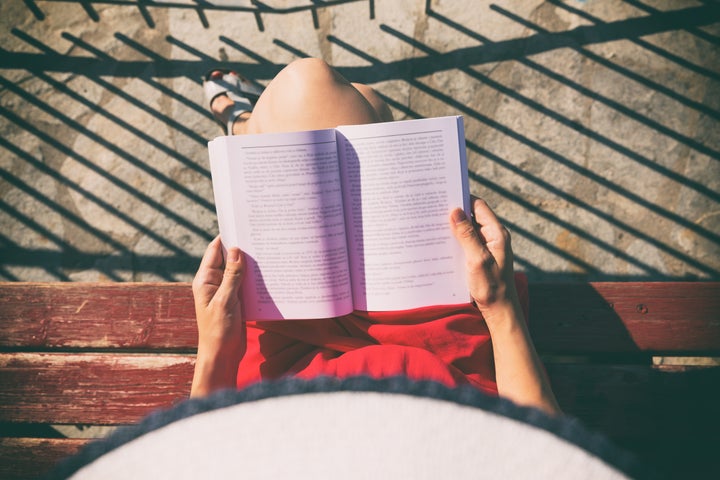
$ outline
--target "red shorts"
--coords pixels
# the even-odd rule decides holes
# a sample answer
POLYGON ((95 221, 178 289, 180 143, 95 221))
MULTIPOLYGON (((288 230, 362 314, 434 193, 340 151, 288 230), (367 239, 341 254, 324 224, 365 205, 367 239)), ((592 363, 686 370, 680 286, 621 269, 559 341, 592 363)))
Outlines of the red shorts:
MULTIPOLYGON (((486 322, 473 305, 455 305, 430 307, 396 312, 358 312, 334 319, 248 322, 248 350, 239 367, 237 382, 238 389, 261 380, 282 378, 289 375, 307 379, 319 376, 348 377, 362 375, 378 378, 401 375, 416 380, 436 381, 451 387, 463 384, 469 384, 486 393, 497 394, 492 347, 486 322)), ((528 307, 527 281, 525 275, 516 275, 516 285, 527 319, 528 307)))

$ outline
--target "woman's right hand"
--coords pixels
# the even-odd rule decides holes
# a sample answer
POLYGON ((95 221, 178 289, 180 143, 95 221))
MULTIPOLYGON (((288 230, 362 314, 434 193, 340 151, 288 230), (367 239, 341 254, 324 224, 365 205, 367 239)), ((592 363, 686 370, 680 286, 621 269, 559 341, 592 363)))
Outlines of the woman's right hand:
POLYGON ((506 307, 519 307, 519 301, 515 287, 510 234, 484 200, 471 196, 471 207, 473 212, 475 223, 459 208, 451 212, 451 226, 453 233, 465 252, 470 293, 478 308, 489 323, 496 315, 496 310, 506 307))
POLYGON ((523 315, 514 281, 513 258, 509 233, 484 200, 472 197, 472 207, 476 225, 466 216, 462 209, 456 209, 451 214, 451 228, 466 255, 470 293, 487 324, 492 340, 498 394, 519 404, 539 408, 552 415, 560 414, 560 410, 539 357, 532 343, 523 315))

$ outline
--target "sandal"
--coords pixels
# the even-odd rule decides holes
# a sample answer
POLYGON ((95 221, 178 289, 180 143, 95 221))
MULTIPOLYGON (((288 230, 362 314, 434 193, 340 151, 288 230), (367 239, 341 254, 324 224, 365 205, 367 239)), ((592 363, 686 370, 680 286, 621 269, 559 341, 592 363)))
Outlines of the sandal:
POLYGON ((232 135, 232 127, 236 119, 243 113, 251 111, 264 89, 262 86, 244 77, 233 71, 222 69, 212 69, 203 76, 203 84, 205 99, 209 108, 214 99, 221 95, 227 95, 234 103, 226 126, 221 122, 217 121, 225 130, 227 135, 232 135))

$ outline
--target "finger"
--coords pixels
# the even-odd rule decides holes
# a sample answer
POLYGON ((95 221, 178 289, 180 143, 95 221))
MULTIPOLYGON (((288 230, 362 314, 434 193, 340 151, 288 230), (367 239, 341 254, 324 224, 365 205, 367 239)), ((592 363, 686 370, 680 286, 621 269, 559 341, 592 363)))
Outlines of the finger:
POLYGON ((488 247, 492 247, 499 243, 503 245, 509 241, 509 236, 507 231, 493 211, 484 200, 478 198, 473 201, 473 208, 475 220, 480 227, 479 232, 481 238, 488 247))
POLYGON ((208 285, 216 287, 221 284, 223 259, 222 256, 222 246, 219 235, 210 242, 201 260, 200 265, 192 283, 193 292, 196 298, 206 305, 210 299, 206 298, 208 294, 204 291, 208 285))
POLYGON ((234 305, 239 299, 238 295, 245 271, 245 265, 244 256, 241 250, 237 246, 228 250, 222 282, 216 294, 216 300, 230 307, 234 305))
POLYGON ((201 261, 200 270, 215 269, 222 269, 223 263, 222 244, 220 236, 216 236, 209 244, 201 261))
POLYGON ((502 268, 508 261, 512 262, 512 255, 510 235, 508 231, 502 224, 496 215, 484 200, 478 198, 474 200, 473 205, 475 219, 479 226, 479 233, 486 247, 494 258, 498 265, 502 268))
POLYGON ((491 225, 500 225, 500 222, 494 212, 484 200, 473 196, 472 201, 473 214, 477 223, 482 226, 491 225))
POLYGON ((482 242, 472 222, 461 208, 457 208, 451 212, 451 225, 453 234, 465 252, 467 257, 471 254, 476 254, 484 250, 482 242))

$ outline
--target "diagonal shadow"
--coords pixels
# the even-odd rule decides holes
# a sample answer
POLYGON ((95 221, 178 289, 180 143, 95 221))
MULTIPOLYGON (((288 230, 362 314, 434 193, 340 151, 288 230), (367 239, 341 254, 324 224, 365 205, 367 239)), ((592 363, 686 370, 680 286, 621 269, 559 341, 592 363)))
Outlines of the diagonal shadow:
MULTIPOLYGON (((115 254, 95 254, 79 250, 38 222, 32 219, 4 201, 0 200, 0 209, 40 235, 56 244, 63 251, 47 250, 23 247, 0 235, 6 245, 0 247, 0 257, 6 267, 13 265, 42 268, 64 281, 70 281, 69 277, 58 268, 85 269, 95 269, 115 281, 123 281, 110 265, 104 265, 114 258, 124 263, 127 258, 135 259, 139 257, 104 232, 97 229, 73 212, 48 198, 43 194, 8 172, 0 169, 0 177, 15 188, 27 194, 31 199, 44 205, 106 244, 118 250, 115 254)), ((179 254, 171 257, 149 257, 145 262, 135 266, 132 270, 151 272, 170 282, 176 279, 168 273, 168 268, 156 268, 163 258, 167 263, 185 265, 184 269, 174 268, 181 273, 192 273, 194 267, 199 263, 198 259, 178 250, 179 254)))
POLYGON ((682 28, 709 25, 720 21, 720 9, 710 6, 698 6, 591 26, 580 26, 568 31, 540 33, 526 37, 497 42, 488 45, 460 48, 434 57, 415 58, 383 63, 383 73, 376 77, 368 76, 372 73, 368 67, 350 67, 346 69, 349 77, 361 82, 365 82, 401 79, 404 73, 413 72, 415 77, 426 76, 442 71, 469 66, 517 59, 564 48, 570 48, 650 35, 682 28))
MULTIPOLYGON (((698 28, 692 27, 681 29, 703 40, 716 45, 720 45, 720 38, 712 35, 698 28)), ((650 14, 657 14, 663 12, 660 10, 649 6, 637 0, 624 0, 624 3, 631 5, 638 9, 650 14)))
MULTIPOLYGON (((269 77, 268 80, 272 80, 285 66, 284 64, 280 65, 274 64, 267 59, 226 37, 221 35, 218 39, 256 60, 265 73, 261 78, 269 77)), ((214 58, 178 39, 169 35, 165 39, 173 45, 184 50, 186 52, 199 58, 204 64, 211 65, 213 69, 218 67, 218 63, 214 58)), ((258 81, 258 78, 251 76, 247 71, 243 69, 243 73, 258 81)))
MULTIPOLYGON (((517 233, 535 244, 581 269, 584 273, 561 273, 558 277, 566 280, 570 278, 587 281, 588 276, 595 278, 609 278, 595 266, 590 264, 581 258, 571 254, 515 223, 501 216, 501 223, 510 228, 513 234, 517 233)), ((557 217, 546 212, 496 183, 480 176, 470 171, 469 176, 472 181, 514 202, 521 204, 526 210, 539 215, 546 219, 551 223, 559 225, 581 238, 595 240, 595 237, 589 237, 586 232, 567 222, 563 221, 557 217)), ((632 264, 647 271, 655 280, 665 276, 662 272, 631 257, 623 251, 612 246, 612 253, 632 264)), ((422 118, 420 114, 405 105, 379 92, 376 92, 388 105, 404 114, 407 118, 422 118)), ((548 272, 540 269, 527 259, 514 253, 514 260, 529 273, 536 272, 538 278, 548 280, 548 272)), ((479 155, 491 156, 492 161, 497 161, 502 165, 510 162, 495 156, 473 143, 466 140, 466 147, 479 155)), ((531 181, 536 180, 544 184, 548 183, 517 169, 531 181)), ((295 49, 295 53, 306 58, 305 53, 295 49)), ((633 277, 638 280, 648 278, 641 276, 633 277)), ((571 200, 575 198, 560 191, 571 200)), ((620 277, 611 276, 615 279, 620 277)))
MULTIPOLYGON (((4 266, 11 266, 5 259, 11 260, 17 258, 15 254, 22 254, 22 252, 28 252, 26 248, 19 246, 0 234, 0 239, 7 244, 0 247, 0 251, 2 255, 4 266)), ((53 276, 59 281, 70 281, 71 279, 61 270, 52 264, 40 265, 37 268, 42 268, 44 271, 53 276)), ((73 255, 76 251, 63 249, 63 252, 58 252, 60 256, 73 255)), ((111 280, 118 281, 118 278, 112 273, 104 272, 111 280)), ((0 211, 5 211, 5 206, 4 202, 0 201, 0 211)), ((5 278, 14 281, 11 273, 7 272, 5 278)), ((21 216, 17 220, 22 222, 21 218, 28 218, 21 216)), ((25 264, 19 264, 19 266, 25 267, 25 264)), ((15 217, 12 213, 9 215, 15 217)), ((28 228, 32 228, 29 224, 28 228)))
MULTIPOLYGON (((655 278, 666 277, 663 273, 655 268, 635 258, 613 245, 601 240, 575 225, 545 211, 528 201, 493 182, 489 181, 474 173, 469 171, 470 179, 522 206, 527 210, 565 229, 571 233, 647 272, 655 278)), ((514 223, 504 221, 514 230, 545 249, 582 268, 586 269, 591 273, 597 271, 596 267, 562 250, 536 235, 514 223)), ((475 111, 463 106, 454 100, 444 96, 437 92, 413 80, 407 80, 410 85, 419 89, 426 88, 426 93, 434 95, 439 99, 461 111, 471 116, 478 115, 475 111)), ((676 251, 661 243, 656 242, 658 247, 675 256, 680 256, 682 260, 700 270, 711 275, 716 275, 720 273, 712 269, 690 257, 676 251)), ((652 237, 631 227, 619 222, 609 215, 592 207, 591 214, 595 209, 609 222, 626 228, 629 233, 645 241, 656 241, 652 237)), ((499 160, 501 165, 510 163, 482 149, 471 142, 466 142, 467 147, 479 154, 490 156, 494 160, 499 160)), ((341 46, 369 62, 377 61, 375 58, 339 40, 341 46)), ((308 54, 277 39, 275 43, 298 57, 307 58, 308 54)), ((529 174, 524 173, 527 179, 541 185, 546 183, 529 174)), ((577 205, 580 200, 563 192, 565 196, 577 205)), ((579 206, 591 206, 582 201, 579 206)), ((330 41, 339 41, 329 36, 330 41)))
MULTIPOLYGON (((642 262, 613 245, 600 240, 577 226, 543 210, 521 196, 509 190, 474 173, 470 172, 470 178, 477 183, 486 187, 553 224, 557 225, 585 240, 596 245, 611 254, 646 271, 654 276, 663 276, 662 272, 649 265, 642 262)), ((542 180, 523 171, 506 160, 480 147, 472 142, 466 142, 467 148, 512 172, 562 198, 570 203, 586 210, 611 224, 618 224, 617 220, 610 215, 574 197, 542 180)), ((695 267, 701 269, 708 269, 705 265, 688 256, 687 261, 695 263, 695 267)), ((642 238, 646 234, 630 231, 628 233, 642 238)), ((711 269, 707 273, 720 273, 711 269)))
MULTIPOLYGON (((179 225, 196 234, 200 237, 208 241, 213 238, 206 232, 183 217, 177 214, 152 198, 146 194, 136 189, 123 180, 109 173, 95 165, 92 161, 66 146, 56 139, 50 136, 35 126, 27 122, 8 110, 0 107, 0 115, 4 116, 21 128, 62 153, 68 157, 73 159, 85 167, 104 178, 113 185, 117 187, 151 207, 161 214, 174 221, 179 225)), ((0 83, 3 83, 4 79, 0 78, 0 83)))
POLYGON ((6 280, 6 281, 17 282, 21 280, 6 269, 4 267, 0 266, 0 278, 2 278, 6 280))
MULTIPOLYGON (((470 66, 479 59, 481 63, 503 61, 495 58, 504 55, 516 55, 515 59, 532 67, 534 62, 526 58, 533 50, 548 51, 558 48, 564 48, 563 42, 569 45, 589 45, 606 41, 612 41, 613 36, 620 38, 627 38, 627 32, 622 32, 618 25, 629 25, 628 21, 604 23, 557 33, 540 32, 527 38, 510 40, 496 43, 504 45, 511 50, 503 52, 494 44, 458 49, 445 53, 436 52, 425 58, 417 58, 405 59, 385 64, 376 61, 369 66, 341 68, 341 73, 358 81, 375 82, 386 80, 399 80, 411 82, 419 89, 425 88, 424 92, 441 101, 445 101, 441 93, 430 88, 416 80, 424 69, 433 72, 441 71, 453 68, 465 68, 465 72, 471 72, 470 66), (538 45, 529 45, 535 40, 538 45)), ((98 58, 92 59, 59 55, 56 51, 51 54, 46 51, 28 58, 36 58, 36 63, 31 71, 40 73, 40 79, 51 78, 41 73, 52 71, 47 69, 40 62, 48 61, 50 65, 59 65, 58 57, 67 63, 65 71, 85 75, 86 71, 69 69, 74 65, 79 65, 89 60, 95 70, 88 70, 88 78, 112 93, 122 92, 110 84, 97 83, 104 82, 97 73, 111 66, 115 69, 107 74, 116 77, 131 76, 123 68, 143 68, 142 72, 137 76, 149 82, 154 82, 149 76, 148 72, 159 73, 152 78, 187 77, 197 82, 200 73, 206 70, 209 65, 217 66, 218 62, 211 57, 172 37, 167 37, 167 41, 196 56, 197 59, 189 61, 178 61, 164 58, 157 54, 129 39, 123 40, 121 33, 114 35, 126 44, 145 54, 151 60, 143 62, 123 62, 101 53, 88 44, 69 35, 62 34, 64 38, 68 39, 77 45, 94 54, 98 58)), ((248 68, 243 67, 243 72, 260 79, 273 77, 284 65, 278 65, 225 37, 219 36, 220 40, 247 55, 258 64, 248 64, 248 68)), ((650 11, 649 15, 631 20, 651 34, 676 29, 681 23, 681 16, 673 19, 669 12, 650 11)), ((597 268, 572 255, 568 254, 534 234, 512 225, 512 229, 532 241, 536 241, 539 246, 553 250, 553 254, 562 254, 564 259, 583 269, 588 268, 593 275, 603 274, 597 268)), ((567 122, 566 126, 587 136, 598 134, 535 102, 527 98, 524 103, 530 107, 558 120, 567 122), (535 107, 546 108, 546 113, 535 107), (588 130, 585 134, 582 129, 588 130)), ((526 179, 575 205, 586 209, 592 206, 549 184, 542 179, 527 175, 526 179)), ((705 5, 700 7, 693 7, 676 11, 694 22, 689 28, 701 32, 698 27, 712 23, 701 17, 702 12, 712 12, 712 9, 705 5)), ((523 172, 505 159, 497 157, 476 145, 468 145, 476 154, 485 156, 495 163, 517 175, 524 176, 523 172)), ((204 116, 209 118, 209 114, 203 109, 159 83, 155 82, 158 89, 164 94, 174 94, 177 99, 204 116)), ((587 89, 579 90, 583 86, 573 85, 571 81, 552 71, 546 70, 537 70, 556 80, 589 96, 598 94, 587 89)), ((16 61, 20 52, 10 52, 0 49, 0 69, 7 68, 4 59, 16 61)), ((488 181, 486 187, 492 189, 500 195, 507 196, 515 201, 515 197, 519 197, 510 191, 488 181)), ((697 104, 698 109, 715 118, 720 118, 720 113, 704 105, 697 104)), ((699 191, 710 198, 718 198, 720 194, 699 183, 693 182, 706 191, 699 191)), ((661 125, 660 128, 667 128, 666 132, 660 132, 669 136, 678 135, 677 140, 683 142, 681 134, 661 125)), ((530 211, 541 212, 538 207, 526 202, 522 206, 530 211)), ((634 263, 655 276, 661 273, 648 270, 648 265, 634 263)), ((237 70, 241 64, 224 62, 220 66, 229 66, 237 70)), ((561 220, 551 215, 546 218, 556 224, 560 224, 561 220)), ((607 101, 611 109, 613 100, 598 96, 599 101, 607 101)), ((677 181, 682 181, 684 185, 691 180, 678 175, 677 181)), ((160 112, 144 110, 162 120, 160 112)), ((64 84, 64 93, 72 96, 73 92, 64 84)), ((53 252, 37 252, 51 259, 53 252)), ((164 261, 150 257, 137 257, 149 261, 164 261)), ((695 105, 691 99, 683 99, 686 105, 695 105)), ((409 115, 420 116, 406 108, 404 111, 409 115)), ((11 250, 3 250, 2 255, 11 254, 11 250)), ((130 103, 140 108, 139 104, 126 99, 130 103)), ((395 101, 395 108, 402 109, 399 103, 395 101)), ((709 149, 706 145, 696 144, 702 148, 709 149)), ((114 117, 105 115, 109 120, 114 121, 114 117)), ((194 140, 201 142, 198 135, 194 140)), ((519 260, 530 265, 525 259, 519 260)), ((576 229, 587 236, 583 230, 576 229)), ((537 65, 539 69, 544 69, 541 65, 537 65)), ((475 118, 480 114, 475 111, 475 118)), ((521 102, 525 97, 519 96, 521 102)), ((714 22, 719 18, 716 14, 714 22)), ((631 115, 638 113, 631 111, 631 115)), ((644 156, 639 158, 647 160, 644 156)), ((31 261, 25 256, 27 262, 31 261)), ((711 270, 716 276, 717 272, 711 270)), ((598 210, 602 214, 611 217, 598 210)), ((28 69, 24 66, 19 68, 28 69)))
MULTIPOLYGON (((204 145, 207 143, 207 139, 199 135, 193 130, 182 124, 150 107, 146 104, 137 100, 112 84, 99 78, 94 78, 88 77, 102 87, 128 102, 145 111, 156 118, 199 144, 204 145)), ((187 98, 178 94, 171 89, 147 77, 142 77, 142 81, 183 105, 192 109, 206 117, 210 117, 205 109, 200 107, 194 102, 189 101, 187 98)), ((111 59, 113 58, 84 41, 64 31, 61 36, 70 41, 75 45, 95 55, 99 58, 111 59)), ((209 177, 209 172, 205 169, 201 169, 200 173, 209 177)), ((197 164, 192 164, 197 168, 197 164)))
MULTIPOLYGON (((208 171, 186 157, 146 133, 135 127, 116 115, 111 114, 72 90, 62 82, 57 81, 40 71, 30 70, 35 76, 52 86, 55 90, 61 92, 74 100, 99 114, 156 148, 183 165, 207 178, 210 176, 208 171)), ((98 78, 97 79, 89 78, 100 86, 107 89, 122 98, 127 100, 135 106, 148 113, 154 112, 147 105, 128 95, 108 82, 98 78)), ((34 46, 44 50, 49 54, 58 55, 55 51, 23 32, 13 28, 12 33, 34 46)), ((169 123, 168 118, 155 112, 156 118, 159 114, 162 122, 169 123)), ((138 161, 127 153, 124 158, 132 158, 134 163, 138 161)))
MULTIPOLYGON (((598 25, 577 27, 571 30, 553 33, 541 33, 522 38, 507 40, 488 45, 461 48, 433 57, 404 59, 372 66, 344 67, 345 75, 359 82, 370 83, 404 78, 407 72, 414 72, 416 76, 424 76, 446 70, 521 58, 562 48, 583 46, 648 35, 685 28, 705 26, 720 21, 720 10, 711 5, 701 5, 598 25)), ((155 78, 193 75, 197 77, 210 67, 205 60, 126 61, 67 56, 58 58, 44 54, 13 52, 0 48, 0 68, 13 69, 25 69, 29 66, 40 67, 46 72, 82 72, 88 76, 141 77, 152 67, 155 78)), ((257 80, 270 80, 284 65, 278 64, 266 65, 221 62, 212 66, 242 68, 245 74, 257 80)))
MULTIPOLYGON (((720 74, 695 64, 666 50, 656 46, 640 38, 633 38, 629 40, 639 46, 679 65, 689 70, 717 81, 720 81, 720 74)), ((605 23, 604 21, 582 10, 570 6, 557 0, 548 0, 548 2, 558 7, 592 22, 593 24, 598 25, 605 23)), ((500 7, 491 5, 491 9, 496 9, 502 13, 506 11, 500 7)), ((714 6, 718 11, 718 5, 714 6)), ((720 12, 716 11, 716 15, 720 12)), ((537 30, 534 26, 533 29, 537 30)))
MULTIPOLYGON (((114 37, 140 53, 146 56, 153 61, 153 64, 160 65, 175 61, 166 58, 127 36, 121 33, 115 32, 114 37)), ((187 78, 197 84, 201 84, 201 75, 193 75, 186 71, 183 75, 178 75, 178 76, 187 78)), ((214 60, 213 58, 201 53, 201 57, 207 60, 214 60)), ((165 40, 172 44, 168 39, 173 37, 168 35, 165 40)), ((210 115, 206 112, 203 112, 207 115, 210 115)))
POLYGON ((171 35, 167 35, 165 38, 168 43, 175 46, 180 48, 186 52, 190 54, 195 56, 201 60, 206 61, 214 61, 214 58, 180 40, 176 38, 171 35))
MULTIPOLYGON (((3 260, 4 266, 36 267, 51 270, 60 280, 69 281, 68 277, 57 268, 85 270, 90 269, 97 270, 115 281, 123 281, 116 271, 122 271, 156 274, 166 281, 172 282, 177 280, 175 275, 187 275, 195 273, 200 262, 201 257, 188 255, 174 256, 145 255, 127 252, 127 256, 119 256, 115 254, 99 254, 70 250, 57 251, 46 249, 30 249, 13 244, 0 246, 0 256, 3 260)), ((0 211, 4 207, 0 203, 0 211)), ((4 275, 0 269, 0 277, 4 275)))
MULTIPOLYGON (((600 94, 527 58, 519 58, 518 62, 586 96, 594 101, 601 103, 653 129, 689 146, 698 147, 697 150, 718 158, 718 152, 647 117, 625 106, 621 103, 600 94)), ((433 11, 429 16, 454 29, 482 43, 493 43, 489 39, 433 11)), ((585 49, 576 49, 583 55, 623 75, 637 77, 638 75, 603 58, 585 49)), ((683 97, 680 97, 684 100, 680 102, 713 118, 720 120, 720 113, 704 105, 683 97)), ((677 175, 676 173, 668 170, 631 151, 625 155, 651 168, 658 168, 660 172, 667 176, 677 175), (634 155, 640 158, 634 158, 630 155, 634 155)), ((689 183, 691 187, 706 195, 717 193, 682 176, 682 181, 689 183)), ((673 93, 673 97, 679 97, 677 93, 658 84, 652 84, 648 81, 643 81, 643 85, 654 90, 656 86, 673 93)))
MULTIPOLYGON (((214 211, 214 206, 204 198, 155 169, 121 148, 107 140, 81 124, 67 116, 58 110, 43 102, 38 100, 35 96, 18 87, 4 78, 0 76, 0 85, 24 99, 28 104, 32 104, 69 127, 112 152, 116 155, 144 172, 153 178, 165 184, 190 200, 200 205, 209 211, 214 211)), ((46 77, 42 73, 39 78, 46 77)))
POLYGON ((0 179, 4 180, 14 188, 25 193, 33 201, 43 204, 49 209, 57 213, 77 226, 107 245, 122 251, 127 250, 125 246, 111 237, 106 233, 96 228, 90 224, 84 219, 56 202, 51 200, 41 192, 28 184, 16 176, 3 169, 0 172, 0 179))
MULTIPOLYGON (((0 200, 0 211, 4 212, 8 215, 53 243, 62 249, 62 255, 80 256, 81 252, 54 233, 49 230, 38 222, 24 214, 2 200, 0 200)), ((48 273, 55 276, 62 281, 69 281, 70 279, 67 275, 52 264, 48 264, 43 266, 48 273)), ((7 265, 7 261, 17 258, 13 255, 8 254, 3 256, 3 263, 7 265)), ((15 245, 11 240, 3 237, 5 243, 15 245)), ((16 251, 26 251, 26 248, 18 246, 16 251)), ((119 281, 119 277, 110 275, 111 279, 119 281)))
MULTIPOLYGON (((140 77, 149 85, 155 88, 164 94, 188 107, 203 116, 208 118, 212 118, 208 111, 204 108, 196 103, 188 100, 187 98, 177 94, 177 93, 151 78, 150 79, 147 74, 140 77)), ((115 33, 114 37, 135 50, 151 59, 156 64, 170 61, 128 37, 120 33, 115 33)), ((184 75, 193 82, 200 84, 199 79, 184 75)))
MULTIPOLYGON (((266 58, 249 49, 229 38, 223 35, 219 35, 219 40, 229 46, 237 50, 256 61, 257 63, 262 65, 273 66, 272 62, 266 58)), ((279 70, 272 76, 274 77, 279 71, 279 70)))
MULTIPOLYGON (((699 230, 696 225, 682 217, 659 207, 631 192, 609 181, 589 170, 576 164, 563 156, 525 137, 511 129, 479 113, 454 99, 411 78, 406 80, 413 87, 482 122, 489 126, 530 147, 542 154, 599 184, 643 206, 657 214, 679 223, 692 231, 699 232, 711 240, 720 243, 720 236, 703 228, 699 230)), ((704 272, 716 275, 719 273, 690 257, 669 247, 655 238, 605 214, 610 222, 672 256, 694 266, 704 272)), ((335 37, 329 36, 329 40, 369 62, 378 61, 375 58, 340 40, 335 37)), ((594 243, 600 241, 586 234, 586 239, 594 243)), ((603 248, 611 247, 607 243, 603 248)))
MULTIPOLYGON (((608 147, 646 167, 663 175, 716 201, 720 201, 720 194, 704 185, 654 162, 649 159, 576 121, 572 120, 545 106, 513 90, 470 68, 465 68, 460 70, 472 78, 545 115, 561 124, 590 139, 608 147)), ((523 59, 519 62, 527 65, 570 87, 596 101, 603 103, 648 126, 704 154, 716 159, 720 159, 720 153, 686 136, 676 132, 618 103, 600 95, 527 59, 523 59)), ((386 32, 422 51, 430 55, 436 55, 440 53, 386 25, 380 25, 381 30, 386 32)))
MULTIPOLYGON (((619 194, 657 214, 663 216, 680 224, 687 228, 716 242, 720 242, 720 236, 711 231, 698 226, 679 215, 660 207, 632 192, 607 180, 599 175, 544 147, 530 139, 481 114, 470 109, 451 98, 414 80, 413 86, 446 103, 462 110, 490 126, 495 128, 520 142, 549 157, 603 186, 619 194)), ((720 195, 704 186, 702 191, 715 200, 720 199, 720 195)), ((684 185, 687 180, 684 176, 675 175, 677 180, 684 185)), ((341 44, 339 40, 331 39, 336 43, 341 44)), ((348 47, 350 46, 342 42, 342 46, 348 47)))
MULTIPOLYGON (((633 80, 646 87, 657 91, 681 103, 707 115, 715 119, 720 119, 720 112, 700 103, 686 97, 673 90, 606 59, 581 45, 568 45, 568 48, 573 49, 594 62, 633 80)), ((523 25, 532 30, 539 32, 538 35, 545 35, 550 34, 550 32, 500 7, 493 6, 493 9, 512 20, 523 25)), ((715 21, 720 20, 720 15, 716 14, 715 21)), ((681 29, 683 25, 679 25, 677 29, 681 29)), ((626 39, 631 41, 631 36, 626 39)))
MULTIPOLYGON (((128 215, 96 195, 68 179, 64 176, 41 161, 35 158, 27 152, 3 138, 0 138, 0 144, 10 152, 22 159, 38 171, 48 176, 60 184, 74 191, 104 210, 104 211, 122 221, 150 238, 161 246, 178 255, 185 255, 184 251, 170 242, 164 237, 156 233, 128 215)), ((121 250, 125 249, 124 245, 115 246, 121 250)))
MULTIPOLYGON (((573 275, 586 282, 588 274, 595 278, 600 278, 604 275, 597 267, 549 242, 541 237, 517 224, 512 222, 501 216, 500 219, 502 224, 510 228, 513 234, 521 235, 533 243, 582 270, 584 273, 569 274, 565 273, 561 274, 561 278, 566 279, 573 275)), ((472 172, 468 172, 470 179, 474 182, 514 202, 516 198, 523 200, 520 196, 512 193, 498 184, 480 176, 472 172)), ((408 118, 422 118, 420 114, 407 106, 379 92, 376 92, 389 106, 401 112, 408 118)), ((585 238, 587 235, 573 225, 563 221, 552 215, 547 214, 534 205, 524 201, 523 207, 534 213, 542 213, 547 215, 551 221, 579 231, 581 237, 585 238)), ((523 266, 527 272, 537 272, 539 278, 547 278, 546 272, 536 267, 527 259, 514 252, 513 257, 516 263, 523 266)), ((641 268, 647 268, 655 279, 663 273, 643 264, 639 265, 635 258, 626 255, 623 251, 619 252, 630 262, 641 268)), ((467 148, 481 155, 486 151, 473 143, 466 141, 467 148)), ((305 53, 294 49, 296 54, 302 57, 308 57, 305 53)))

